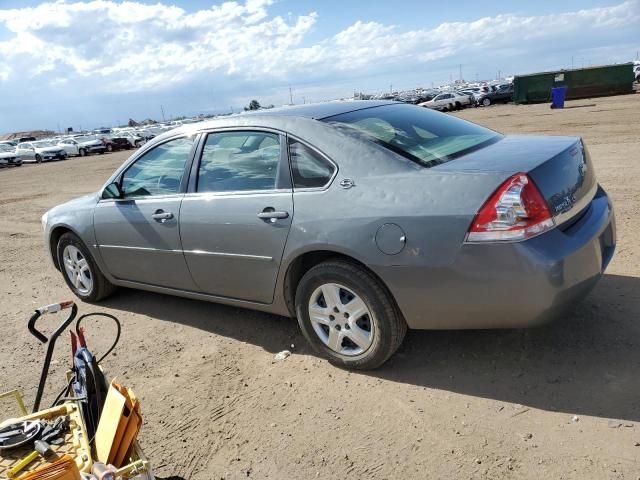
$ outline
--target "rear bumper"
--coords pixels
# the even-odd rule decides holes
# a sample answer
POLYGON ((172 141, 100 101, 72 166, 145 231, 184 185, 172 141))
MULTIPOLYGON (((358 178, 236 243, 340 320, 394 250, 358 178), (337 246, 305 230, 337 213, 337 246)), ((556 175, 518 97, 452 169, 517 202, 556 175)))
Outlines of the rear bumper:
POLYGON ((602 275, 614 253, 616 241, 615 219, 612 206, 605 192, 600 188, 597 194, 580 218, 568 227, 564 225, 524 242, 499 244, 464 244, 452 265, 440 268, 394 266, 376 269, 393 294, 410 328, 419 329, 471 329, 532 327, 557 317, 572 307, 588 293, 602 275))

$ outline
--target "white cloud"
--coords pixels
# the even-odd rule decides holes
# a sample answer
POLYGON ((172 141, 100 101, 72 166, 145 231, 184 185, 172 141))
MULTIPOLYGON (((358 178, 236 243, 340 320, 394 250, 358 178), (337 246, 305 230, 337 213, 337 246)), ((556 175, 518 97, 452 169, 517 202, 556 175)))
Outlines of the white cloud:
POLYGON ((232 82, 250 84, 268 91, 271 86, 289 82, 323 85, 395 71, 412 72, 442 69, 442 63, 489 63, 498 58, 508 58, 514 69, 530 64, 532 69, 545 67, 542 61, 557 50, 577 51, 610 51, 616 44, 633 42, 628 31, 640 32, 640 0, 629 0, 614 6, 588 9, 554 15, 528 17, 512 14, 481 18, 471 22, 447 22, 432 28, 405 30, 398 26, 356 19, 349 27, 320 41, 310 42, 311 33, 322 20, 314 11, 299 15, 275 16, 270 12, 274 0, 230 1, 194 12, 163 3, 144 4, 133 1, 94 0, 85 2, 59 0, 32 7, 0 10, 0 28, 9 32, 0 43, 0 85, 8 85, 27 96, 36 89, 60 93, 71 87, 88 96, 133 92, 167 91, 196 83, 205 84, 229 92, 233 90, 232 82), (616 36, 627 31, 627 37, 619 42, 616 36))

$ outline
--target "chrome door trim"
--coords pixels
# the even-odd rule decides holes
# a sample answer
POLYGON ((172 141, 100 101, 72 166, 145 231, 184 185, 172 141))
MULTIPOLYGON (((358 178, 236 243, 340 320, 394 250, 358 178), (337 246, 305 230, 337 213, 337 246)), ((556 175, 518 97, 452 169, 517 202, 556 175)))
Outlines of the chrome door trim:
POLYGON ((140 251, 150 251, 171 253, 182 254, 214 256, 222 257, 237 258, 265 261, 268 262, 273 261, 273 257, 269 256, 264 256, 245 254, 240 254, 221 252, 214 252, 202 250, 189 250, 185 251, 179 250, 170 250, 158 249, 147 247, 120 246, 116 245, 94 245, 94 248, 101 248, 120 249, 140 251))
POLYGON ((222 257, 237 258, 257 260, 265 261, 269 262, 273 260, 273 257, 269 256, 265 256, 245 254, 240 254, 220 252, 213 252, 201 250, 187 250, 183 253, 193 255, 198 255, 215 256, 222 257))
POLYGON ((148 251, 160 252, 177 253, 182 253, 182 250, 171 250, 159 249, 148 247, 123 246, 115 245, 96 245, 97 248, 126 249, 125 250, 148 251))
POLYGON ((184 200, 199 199, 205 199, 209 197, 224 197, 247 196, 267 195, 288 194, 293 194, 293 189, 269 189, 267 190, 239 190, 215 192, 191 192, 184 194, 184 200))
POLYGON ((98 203, 129 203, 138 202, 146 200, 153 201, 180 199, 186 194, 178 192, 179 193, 175 193, 156 195, 148 195, 134 196, 123 198, 99 198, 98 203))

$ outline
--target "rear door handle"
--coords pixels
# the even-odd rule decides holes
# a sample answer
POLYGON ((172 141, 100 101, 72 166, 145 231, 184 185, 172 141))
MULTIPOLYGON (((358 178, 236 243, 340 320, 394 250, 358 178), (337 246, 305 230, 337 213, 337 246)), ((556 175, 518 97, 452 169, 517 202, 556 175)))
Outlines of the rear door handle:
POLYGON ((285 211, 276 211, 272 208, 268 207, 270 208, 265 208, 262 212, 258 213, 258 218, 265 220, 269 220, 274 221, 278 219, 285 219, 289 217, 289 213, 285 211))
POLYGON ((155 220, 161 222, 159 223, 163 223, 170 219, 174 217, 173 213, 169 212, 165 212, 162 210, 158 210, 153 214, 150 216, 155 220))

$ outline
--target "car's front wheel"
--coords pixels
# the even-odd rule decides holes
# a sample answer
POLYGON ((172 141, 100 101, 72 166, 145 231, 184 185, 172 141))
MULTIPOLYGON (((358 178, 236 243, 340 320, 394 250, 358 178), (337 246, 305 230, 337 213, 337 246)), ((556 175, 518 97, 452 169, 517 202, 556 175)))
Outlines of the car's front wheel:
POLYGON ((86 153, 85 149, 81 148, 78 153, 80 157, 83 157, 87 154, 86 153))
POLYGON ((83 243, 75 234, 69 232, 62 235, 58 241, 57 252, 58 264, 65 281, 70 289, 81 299, 88 302, 96 302, 105 298, 113 292, 115 288, 100 271, 92 257, 83 243))
POLYGON ((36 163, 42 163, 42 159, 41 155, 37 154, 36 153, 35 158, 36 163))
POLYGON ((312 268, 305 274, 298 285, 295 299, 297 316, 302 332, 313 347, 333 363, 353 369, 371 369, 379 367, 395 352, 402 342, 406 331, 406 324, 389 293, 371 273, 356 265, 342 261, 327 261, 312 268))
POLYGON ((483 107, 484 106, 490 106, 491 104, 491 100, 488 98, 486 98, 482 100, 483 107))

